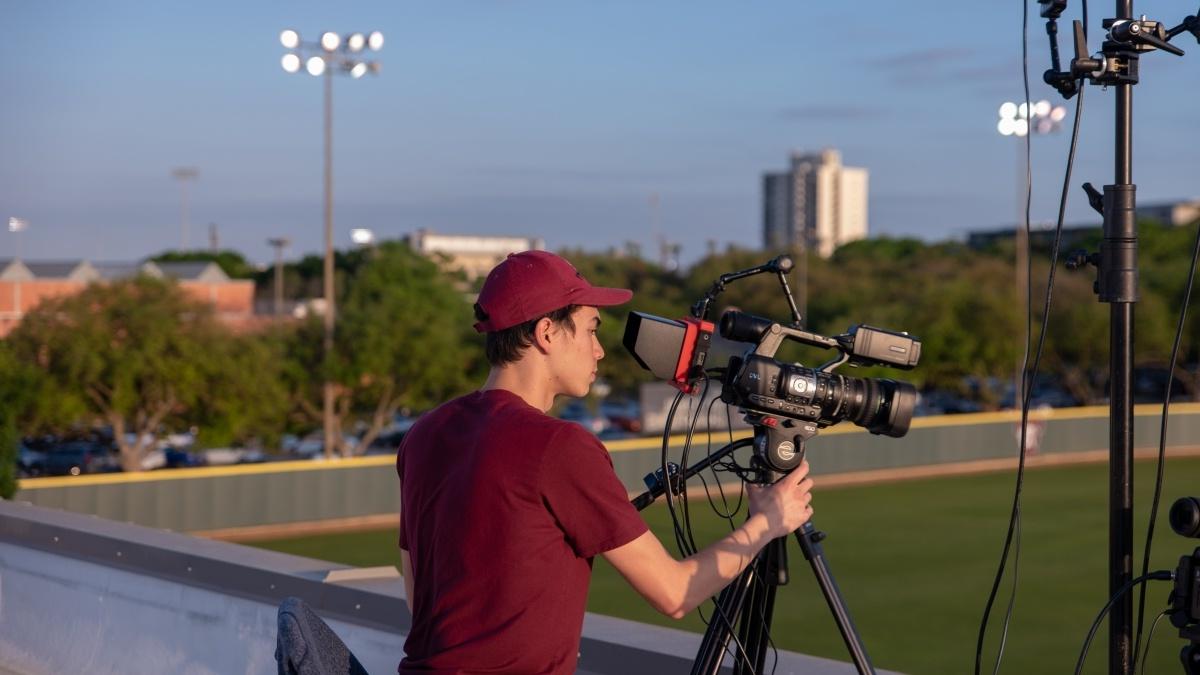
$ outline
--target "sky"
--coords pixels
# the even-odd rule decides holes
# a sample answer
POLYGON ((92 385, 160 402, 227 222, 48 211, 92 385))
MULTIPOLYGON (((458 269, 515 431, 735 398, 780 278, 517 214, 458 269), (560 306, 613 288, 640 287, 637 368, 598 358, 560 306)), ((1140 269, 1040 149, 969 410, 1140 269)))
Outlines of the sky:
MULTIPOLYGON (((681 244, 684 262, 702 257, 710 245, 761 246, 761 176, 785 168, 791 151, 838 148, 845 164, 870 170, 870 236, 963 239, 969 231, 1011 226, 1018 218, 1023 142, 996 132, 1000 102, 1021 99, 1021 3, 986 0, 929 3, 760 1, 738 2, 489 0, 314 2, 0 0, 0 92, 0 216, 23 218, 30 226, 18 235, 0 229, 0 258, 132 260, 183 246, 182 194, 172 168, 195 167, 200 173, 188 186, 190 247, 207 247, 209 223, 216 224, 220 244, 261 263, 274 257, 267 238, 290 238, 289 259, 323 247, 323 89, 318 77, 283 72, 279 32, 290 27, 312 41, 322 32, 383 31, 379 75, 333 81, 335 246, 349 247, 351 228, 367 228, 386 240, 424 228, 441 233, 542 237, 550 248, 602 250, 632 242, 653 253, 660 238, 681 244)), ((1200 113, 1200 49, 1192 38, 1175 40, 1189 56, 1152 53, 1141 60, 1142 83, 1135 87, 1134 175, 1140 203, 1200 198, 1200 156, 1195 153, 1194 123, 1200 113)), ((1098 222, 1077 185, 1113 181, 1113 92, 1089 86, 1067 222, 1098 222)), ((1034 223, 1055 218, 1070 127, 1033 139, 1034 223)), ((1048 43, 1036 2, 1029 2, 1030 97, 1063 102, 1039 77, 1049 64, 1048 43)), ((1135 10, 1175 26, 1195 4, 1139 2, 1135 10)), ((1090 47, 1098 50, 1101 13, 1093 3, 1090 47)), ((1065 39, 1081 4, 1073 2, 1060 28, 1065 39)))

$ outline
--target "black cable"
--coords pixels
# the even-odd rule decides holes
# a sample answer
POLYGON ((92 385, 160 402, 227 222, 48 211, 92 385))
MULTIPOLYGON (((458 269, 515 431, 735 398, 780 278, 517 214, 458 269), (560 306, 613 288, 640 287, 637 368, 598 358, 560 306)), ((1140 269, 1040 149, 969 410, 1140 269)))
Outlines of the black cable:
MULTIPOLYGON (((716 468, 710 464, 709 469, 713 474, 719 496, 723 506, 719 509, 714 500, 708 484, 701 473, 697 475, 704 487, 706 497, 714 513, 720 518, 727 521, 731 529, 736 529, 735 516, 740 510, 744 491, 739 490, 739 498, 735 507, 731 509, 722 484, 716 473, 716 468)), ((715 404, 721 402, 720 398, 714 397, 709 404, 706 416, 707 427, 709 431, 706 449, 706 457, 711 459, 712 447, 712 412, 715 404)), ((733 443, 731 419, 728 405, 726 405, 727 426, 729 434, 729 444, 733 443)))
POLYGON ((1078 675, 1082 672, 1088 651, 1096 632, 1113 604, 1134 586, 1150 580, 1172 580, 1175 572, 1168 570, 1160 570, 1131 580, 1117 590, 1104 606, 1094 621, 1084 642, 1074 673, 1078 675))
POLYGON ((1143 657, 1141 671, 1142 675, 1145 673, 1145 665, 1150 653, 1150 648, 1152 637, 1159 622, 1163 617, 1168 615, 1172 611, 1168 608, 1160 612, 1152 624, 1149 632, 1147 636, 1146 651, 1143 657))
MULTIPOLYGON (((1169 407, 1178 355, 1195 277, 1197 262, 1200 257, 1200 221, 1197 221, 1197 233, 1188 275, 1183 294, 1178 323, 1169 361, 1160 426, 1160 436, 1158 452, 1157 471, 1154 494, 1150 511, 1142 567, 1143 575, 1148 570, 1157 512, 1161 496, 1165 465, 1165 452, 1169 407)), ((1134 652, 1134 663, 1137 662, 1144 619, 1145 603, 1145 588, 1139 590, 1138 624, 1134 652)))
MULTIPOLYGON (((1019 452, 1023 460, 1026 451, 1029 407, 1032 387, 1028 371, 1033 319, 1032 310, 1032 253, 1029 235, 1031 216, 1032 178, 1032 158, 1031 143, 1035 130, 1032 123, 1034 118, 1029 88, 1028 61, 1028 3, 1023 1, 1022 52, 1022 76, 1024 100, 1029 126, 1024 138, 1025 171, 1024 220, 1020 225, 1024 234, 1025 269, 1017 272, 1025 275, 1025 306, 1023 352, 1020 377, 1021 387, 1021 424, 1019 438, 1019 452)), ((1021 517, 1019 501, 1014 506, 1015 545, 1013 561, 1012 584, 1003 622, 1000 641, 992 674, 998 674, 1006 645, 1018 588, 1021 545, 1021 517)))
POLYGON ((676 513, 674 503, 673 487, 668 467, 668 457, 669 441, 675 414, 684 394, 681 390, 676 394, 668 411, 663 432, 661 454, 661 469, 667 506, 672 520, 677 548, 685 558, 684 547, 684 541, 679 519, 676 513))
MULTIPOLYGON (((1013 545, 1015 533, 1019 532, 1020 506, 1025 464, 1029 406, 1031 401, 1032 385, 1040 368, 1052 302, 1054 282, 1074 161, 1077 149, 1083 104, 1084 81, 1081 77, 1066 170, 1061 194, 1045 297, 1045 302, 1039 337, 1032 369, 1027 369, 1027 359, 1022 365, 1022 380, 1023 388, 1019 458, 1012 510, 999 565, 984 609, 977 640, 974 669, 975 675, 981 672, 982 654, 988 620, 1007 566, 1009 552, 1013 545)), ((1019 561, 1020 541, 1017 535, 1014 559, 1014 584, 1005 619, 1001 645, 997 655, 996 667, 997 671, 1002 657, 1016 591, 1017 565, 1019 561)), ((1026 208, 1026 227, 1028 227, 1029 192, 1027 193, 1026 208)), ((1027 28, 1028 2, 1024 6, 1024 21, 1027 28)), ((1086 31, 1087 5, 1083 2, 1085 33, 1086 31)), ((1027 42, 1027 30, 1023 30, 1023 50, 1027 42)), ((1027 61, 1023 65, 1023 75, 1027 83, 1027 61)), ((1027 312, 1027 327, 1032 323, 1032 318, 1027 312)), ((1028 284, 1026 292, 1031 293, 1032 284, 1028 284)), ((1031 263, 1026 273, 1031 277, 1031 263)), ((1031 301, 1028 312, 1032 311, 1031 301)), ((1031 180, 1027 186, 1031 189, 1031 180)))
MULTIPOLYGON (((696 544, 690 518, 690 505, 687 497, 686 480, 681 482, 680 496, 682 509, 684 516, 684 530, 691 552, 694 553, 700 549, 696 544)), ((695 410, 691 417, 691 421, 686 434, 681 455, 680 466, 681 476, 686 475, 687 462, 696 425, 702 411, 702 405, 697 405, 695 410)), ((707 396, 710 380, 706 374, 700 395, 700 403, 707 396)), ((689 399, 689 409, 692 403, 689 399)))

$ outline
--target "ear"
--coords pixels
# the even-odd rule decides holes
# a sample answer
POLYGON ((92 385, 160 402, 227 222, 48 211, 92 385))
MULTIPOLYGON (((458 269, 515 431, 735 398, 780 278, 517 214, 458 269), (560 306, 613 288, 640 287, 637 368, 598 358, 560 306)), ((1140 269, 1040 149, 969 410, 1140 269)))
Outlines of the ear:
POLYGON ((543 353, 547 353, 557 338, 558 327, 552 320, 547 317, 543 317, 536 324, 533 335, 533 346, 543 353))

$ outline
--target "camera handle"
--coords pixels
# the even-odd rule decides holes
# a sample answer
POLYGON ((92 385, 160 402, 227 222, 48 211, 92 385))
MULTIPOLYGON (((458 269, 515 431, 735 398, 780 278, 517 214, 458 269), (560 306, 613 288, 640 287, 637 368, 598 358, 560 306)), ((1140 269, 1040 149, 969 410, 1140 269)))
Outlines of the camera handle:
MULTIPOLYGON (((691 671, 695 675, 715 675, 719 673, 734 632, 738 634, 738 648, 734 653, 734 675, 763 672, 777 587, 788 582, 786 538, 779 538, 769 543, 743 572, 721 592, 691 671)), ((804 442, 817 433, 806 434, 796 433, 796 429, 767 424, 763 419, 776 419, 753 414, 746 417, 754 426, 754 439, 740 439, 725 446, 679 473, 672 464, 671 476, 663 477, 660 470, 645 477, 649 490, 631 501, 638 510, 644 509, 668 490, 676 495, 687 480, 740 449, 755 446, 754 483, 771 484, 787 473, 770 469, 757 453, 759 447, 772 448, 788 443, 798 450, 790 460, 798 467, 804 456, 804 442)), ((810 521, 794 534, 821 590, 859 675, 873 675, 875 671, 825 557, 821 542, 828 536, 810 521)))

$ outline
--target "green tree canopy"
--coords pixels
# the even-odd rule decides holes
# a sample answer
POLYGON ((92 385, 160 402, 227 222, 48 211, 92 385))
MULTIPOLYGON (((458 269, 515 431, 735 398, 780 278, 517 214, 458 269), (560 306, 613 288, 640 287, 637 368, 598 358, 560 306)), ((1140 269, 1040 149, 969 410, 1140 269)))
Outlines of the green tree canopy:
POLYGON ((296 395, 296 402, 312 422, 320 421, 320 387, 326 373, 337 384, 335 409, 339 431, 360 420, 368 427, 357 448, 364 451, 401 408, 426 408, 480 385, 486 370, 480 337, 475 335, 469 299, 454 287, 451 276, 401 242, 386 242, 374 248, 348 281, 345 298, 338 310, 334 355, 326 362, 320 355, 322 329, 318 319, 300 326, 287 342, 290 356, 283 372, 296 395), (324 362, 324 371, 312 365, 324 362))
POLYGON ((138 470, 155 437, 167 423, 186 428, 196 424, 214 440, 230 440, 276 426, 271 420, 283 396, 269 360, 260 361, 261 352, 218 325, 209 306, 189 299, 175 283, 143 277, 106 284, 93 284, 77 295, 47 300, 27 315, 8 340, 14 358, 34 368, 32 404, 26 407, 22 426, 24 432, 61 432, 73 425, 101 423, 111 427, 125 470, 138 470))

